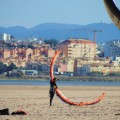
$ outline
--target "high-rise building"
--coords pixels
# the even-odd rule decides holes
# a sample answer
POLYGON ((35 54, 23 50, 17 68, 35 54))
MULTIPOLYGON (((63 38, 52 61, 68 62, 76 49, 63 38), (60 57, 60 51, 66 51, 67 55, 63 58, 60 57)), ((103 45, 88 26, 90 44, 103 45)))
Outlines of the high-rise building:
POLYGON ((11 39, 11 35, 9 34, 3 33, 5 34, 0 34, 0 40, 2 40, 6 41, 11 39))
POLYGON ((94 58, 96 55, 97 51, 96 47, 97 49, 97 47, 96 43, 92 42, 91 40, 83 39, 69 39, 67 40, 66 40, 60 43, 57 47, 58 50, 62 51, 65 57, 71 57, 75 58, 80 57, 90 58, 94 58))

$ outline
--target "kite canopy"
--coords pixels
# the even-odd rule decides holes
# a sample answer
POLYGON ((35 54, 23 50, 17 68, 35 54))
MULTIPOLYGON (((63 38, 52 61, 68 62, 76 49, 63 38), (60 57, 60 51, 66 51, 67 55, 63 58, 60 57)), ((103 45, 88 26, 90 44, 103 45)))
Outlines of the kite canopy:
POLYGON ((104 0, 104 3, 107 11, 109 15, 112 20, 116 25, 120 30, 120 11, 116 5, 115 6, 114 0, 104 0))
MULTIPOLYGON (((104 93, 99 97, 95 100, 90 102, 76 102, 72 101, 65 97, 59 89, 58 87, 57 89, 55 89, 57 96, 64 102, 70 105, 79 106, 91 105, 95 104, 99 102, 105 97, 105 93, 104 93)), ((54 68, 54 64, 57 57, 60 53, 60 51, 56 51, 56 52, 52 60, 51 59, 50 70, 50 74, 51 82, 54 82, 54 76, 53 72, 54 68)))

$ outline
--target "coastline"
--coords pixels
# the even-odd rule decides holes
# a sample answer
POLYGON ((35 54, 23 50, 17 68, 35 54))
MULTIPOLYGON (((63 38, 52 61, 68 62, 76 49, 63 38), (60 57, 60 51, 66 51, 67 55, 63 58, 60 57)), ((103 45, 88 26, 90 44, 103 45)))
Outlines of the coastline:
MULTIPOLYGON (((75 80, 90 81, 120 81, 120 77, 114 76, 96 76, 98 77, 92 76, 60 76, 56 75, 55 77, 59 79, 60 80, 75 80)), ((18 77, 10 77, 0 76, 0 80, 49 80, 50 78, 50 76, 48 75, 41 75, 39 76, 25 76, 17 78, 18 77)))

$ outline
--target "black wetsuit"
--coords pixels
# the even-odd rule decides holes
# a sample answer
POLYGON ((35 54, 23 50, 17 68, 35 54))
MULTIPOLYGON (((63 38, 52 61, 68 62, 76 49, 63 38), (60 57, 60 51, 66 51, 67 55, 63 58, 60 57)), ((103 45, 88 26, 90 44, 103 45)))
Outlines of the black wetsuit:
POLYGON ((50 107, 52 105, 52 101, 55 93, 55 88, 56 90, 57 86, 55 82, 56 81, 51 81, 50 84, 50 88, 49 92, 50 96, 50 107))

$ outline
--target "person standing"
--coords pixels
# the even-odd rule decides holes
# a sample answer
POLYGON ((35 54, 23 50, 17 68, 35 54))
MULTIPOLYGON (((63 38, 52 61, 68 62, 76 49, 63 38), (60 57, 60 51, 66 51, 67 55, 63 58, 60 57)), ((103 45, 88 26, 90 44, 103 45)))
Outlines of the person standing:
POLYGON ((54 78, 53 81, 50 81, 50 88, 49 92, 50 96, 50 107, 52 105, 52 101, 54 97, 55 91, 56 88, 57 90, 57 85, 56 84, 57 78, 54 78))

